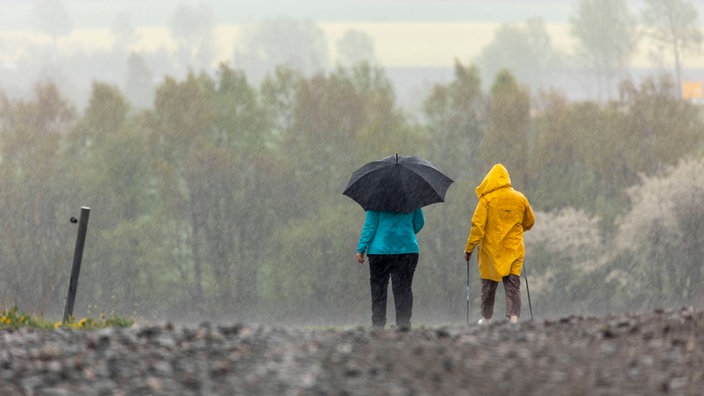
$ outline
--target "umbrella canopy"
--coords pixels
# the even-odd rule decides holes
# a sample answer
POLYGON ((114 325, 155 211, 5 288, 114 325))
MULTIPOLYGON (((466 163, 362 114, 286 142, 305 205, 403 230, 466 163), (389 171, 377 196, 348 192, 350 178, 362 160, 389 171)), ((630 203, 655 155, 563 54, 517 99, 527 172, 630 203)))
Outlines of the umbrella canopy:
POLYGON ((343 194, 353 199, 366 210, 374 210, 407 213, 424 206, 444 201, 446 192, 453 181, 425 159, 414 156, 400 156, 396 154, 377 161, 371 162, 354 171, 343 194))

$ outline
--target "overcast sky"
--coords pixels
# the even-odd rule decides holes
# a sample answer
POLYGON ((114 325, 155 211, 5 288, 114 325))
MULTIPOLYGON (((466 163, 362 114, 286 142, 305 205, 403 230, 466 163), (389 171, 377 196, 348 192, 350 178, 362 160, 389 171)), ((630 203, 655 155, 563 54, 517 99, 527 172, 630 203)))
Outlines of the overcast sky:
MULTIPOLYGON (((574 9, 577 0, 217 0, 195 1, 159 0, 62 0, 71 16, 75 28, 109 27, 116 13, 127 11, 132 15, 133 23, 137 26, 156 26, 165 24, 174 9, 180 4, 196 5, 207 4, 214 12, 217 24, 236 24, 283 17, 328 22, 361 21, 370 22, 420 21, 441 22, 479 21, 484 22, 524 22, 527 18, 540 17, 547 22, 565 22, 574 9)), ((11 30, 31 28, 33 0, 0 0, 0 30, 11 30)), ((643 0, 626 0, 634 11, 641 7, 643 0)), ((693 1, 699 7, 700 21, 704 18, 704 0, 693 1)))
MULTIPOLYGON (((336 39, 347 29, 362 30, 373 38, 379 60, 386 66, 452 66, 455 59, 468 59, 478 54, 480 50, 490 42, 498 26, 505 22, 524 23, 530 18, 541 18, 546 24, 554 45, 564 51, 570 51, 573 46, 568 24, 569 18, 574 12, 578 0, 206 0, 202 1, 158 0, 60 0, 66 8, 71 19, 74 34, 60 43, 63 49, 76 51, 96 47, 108 48, 111 44, 110 28, 118 14, 128 12, 131 26, 142 29, 140 46, 136 50, 152 50, 169 42, 168 25, 178 5, 196 6, 203 3, 211 8, 217 26, 233 26, 280 18, 312 20, 322 26, 332 47, 336 39)), ((30 34, 38 31, 33 10, 35 0, 0 0, 0 62, 14 62, 21 52, 17 38, 29 36, 14 34, 18 29, 30 34)), ((237 32, 221 28, 216 43, 218 57, 231 54, 237 32)), ((698 7, 700 25, 704 26, 704 0, 695 0, 691 2, 698 7)), ((643 0, 626 0, 633 13, 639 13, 643 5, 643 0)), ((643 51, 635 61, 640 66, 648 62, 643 51)), ((697 66, 704 63, 702 59, 696 62, 697 66)))
MULTIPOLYGON (((283 16, 326 21, 371 20, 450 20, 454 21, 463 20, 506 18, 515 15, 534 13, 546 13, 558 17, 569 9, 570 1, 560 0, 217 0, 195 1, 161 0, 61 0, 82 23, 95 23, 103 20, 110 14, 116 11, 130 10, 133 14, 158 20, 179 4, 197 5, 203 3, 211 6, 222 23, 234 23, 251 20, 283 16)), ((22 13, 31 10, 32 0, 0 0, 0 4, 12 6, 11 10, 3 9, 3 20, 20 22, 16 14, 11 18, 11 12, 22 13)))

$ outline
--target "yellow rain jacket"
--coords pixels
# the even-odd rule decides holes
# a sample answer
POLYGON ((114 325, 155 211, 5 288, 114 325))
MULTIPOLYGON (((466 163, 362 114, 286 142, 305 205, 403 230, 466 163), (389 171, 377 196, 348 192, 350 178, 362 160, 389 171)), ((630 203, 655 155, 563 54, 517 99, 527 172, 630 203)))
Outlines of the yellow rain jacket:
POLYGON ((475 190, 479 200, 472 218, 472 225, 464 252, 471 253, 478 244, 479 246, 478 262, 480 278, 498 281, 510 274, 520 275, 525 253, 523 233, 528 230, 534 225, 535 219, 532 209, 526 197, 520 192, 512 188, 508 170, 501 164, 495 164, 480 184, 475 190))

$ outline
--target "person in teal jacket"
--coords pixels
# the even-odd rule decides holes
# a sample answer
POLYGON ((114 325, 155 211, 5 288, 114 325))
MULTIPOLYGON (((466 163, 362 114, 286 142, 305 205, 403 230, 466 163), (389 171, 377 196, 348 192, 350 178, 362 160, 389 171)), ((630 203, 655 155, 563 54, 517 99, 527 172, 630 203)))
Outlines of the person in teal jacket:
POLYGON ((399 329, 410 329, 413 302, 412 285, 413 276, 418 262, 419 250, 416 235, 423 227, 425 222, 422 210, 419 208, 409 213, 401 213, 370 210, 366 211, 366 217, 357 248, 356 260, 363 265, 365 253, 369 260, 372 316, 372 326, 382 328, 386 325, 386 305, 389 280, 391 281, 396 313, 396 324, 399 329))

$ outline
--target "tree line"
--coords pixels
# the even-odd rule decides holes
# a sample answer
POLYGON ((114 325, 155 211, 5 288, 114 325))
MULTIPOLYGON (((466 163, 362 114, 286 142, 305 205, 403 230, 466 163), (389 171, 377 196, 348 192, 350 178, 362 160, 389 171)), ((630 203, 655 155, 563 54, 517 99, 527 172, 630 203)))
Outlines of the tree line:
MULTIPOLYGON (((558 91, 532 93, 507 70, 499 73, 485 92, 477 67, 456 62, 453 81, 435 86, 424 102, 422 118, 404 111, 395 103, 395 94, 382 69, 366 64, 308 76, 282 66, 254 87, 243 72, 223 64, 215 75, 189 73, 184 80, 166 76, 155 90, 153 105, 145 110, 132 105, 116 85, 94 81, 87 107, 80 113, 52 83, 38 83, 30 99, 11 99, 0 93, 0 179, 2 187, 0 245, 0 302, 32 312, 58 316, 63 306, 76 229, 68 220, 82 205, 92 208, 75 309, 77 316, 101 310, 145 319, 178 320, 218 319, 280 323, 367 323, 369 299, 367 269, 352 260, 364 217, 361 207, 341 194, 352 171, 364 163, 393 154, 424 156, 455 180, 444 203, 426 207, 426 227, 419 235, 421 256, 415 282, 416 323, 463 320, 465 269, 461 256, 476 198, 473 190, 494 162, 505 163, 517 188, 525 192, 537 212, 537 225, 527 241, 527 266, 535 310, 545 316, 576 312, 622 310, 649 304, 681 304, 702 297, 697 215, 703 211, 695 191, 701 184, 683 182, 674 190, 672 180, 684 160, 701 161, 701 108, 678 97, 674 81, 666 76, 621 84, 620 100, 604 103, 571 101, 558 91)), ((472 270, 473 291, 478 292, 478 280, 472 270)))

